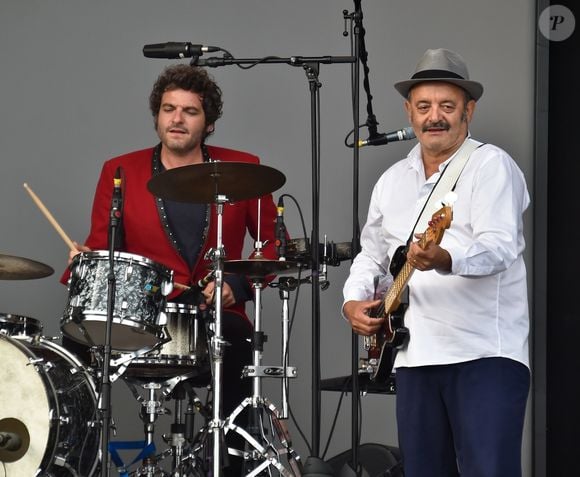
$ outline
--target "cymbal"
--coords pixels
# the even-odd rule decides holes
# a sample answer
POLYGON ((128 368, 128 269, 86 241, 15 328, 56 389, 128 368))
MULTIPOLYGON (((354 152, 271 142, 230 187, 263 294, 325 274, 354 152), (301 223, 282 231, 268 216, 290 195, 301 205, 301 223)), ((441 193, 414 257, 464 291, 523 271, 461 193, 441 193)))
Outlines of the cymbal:
POLYGON ((224 272, 245 275, 251 278, 262 278, 271 275, 275 275, 281 273, 296 273, 300 268, 298 262, 276 260, 260 259, 248 259, 246 260, 226 260, 224 263, 224 272))
POLYGON ((49 266, 39 262, 30 259, 14 256, 0 254, 0 279, 10 280, 42 278, 53 274, 54 270, 49 266))
POLYGON ((149 181, 147 186, 150 192, 159 197, 179 202, 206 203, 216 202, 216 195, 223 195, 231 202, 260 197, 279 189, 286 181, 284 174, 273 168, 263 165, 240 162, 221 162, 217 161, 190 165, 167 170, 155 176, 149 181))

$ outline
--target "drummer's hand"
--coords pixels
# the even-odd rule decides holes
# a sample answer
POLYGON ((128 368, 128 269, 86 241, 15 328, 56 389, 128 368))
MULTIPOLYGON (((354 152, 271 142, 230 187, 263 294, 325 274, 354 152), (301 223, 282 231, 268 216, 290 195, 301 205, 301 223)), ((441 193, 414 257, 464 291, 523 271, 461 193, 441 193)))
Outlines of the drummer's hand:
POLYGON ((78 244, 77 242, 73 241, 73 243, 76 248, 76 250, 70 250, 69 253, 68 264, 70 265, 73 260, 75 256, 82 252, 90 252, 91 250, 90 248, 84 245, 78 244))
MULTIPOLYGON (((230 286, 225 282, 223 282, 222 289, 222 304, 223 308, 227 308, 233 306, 236 301, 232 290, 230 286)), ((209 305, 213 303, 213 298, 215 286, 215 281, 211 281, 202 291, 205 299, 205 303, 209 305)))

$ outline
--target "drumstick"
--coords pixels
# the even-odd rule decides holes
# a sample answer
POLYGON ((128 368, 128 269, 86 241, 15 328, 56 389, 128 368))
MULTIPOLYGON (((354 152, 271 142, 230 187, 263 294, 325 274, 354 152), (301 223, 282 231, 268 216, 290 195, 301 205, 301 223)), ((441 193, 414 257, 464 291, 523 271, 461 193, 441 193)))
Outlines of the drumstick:
POLYGON ((40 210, 45 216, 50 223, 61 237, 70 249, 70 250, 74 252, 79 252, 75 245, 55 219, 48 209, 44 205, 37 195, 31 190, 27 183, 24 183, 23 186, 27 191, 40 210))
POLYGON ((174 282, 174 284, 173 284, 176 289, 184 290, 189 290, 191 287, 188 286, 180 283, 178 282, 174 282))

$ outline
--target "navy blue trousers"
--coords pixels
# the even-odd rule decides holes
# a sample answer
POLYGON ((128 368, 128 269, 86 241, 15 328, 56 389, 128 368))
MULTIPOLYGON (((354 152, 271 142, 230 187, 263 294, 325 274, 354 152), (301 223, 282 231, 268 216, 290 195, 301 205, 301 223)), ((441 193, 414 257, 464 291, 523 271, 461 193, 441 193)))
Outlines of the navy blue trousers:
POLYGON ((406 477, 521 477, 521 445, 526 404, 530 385, 530 374, 528 368, 519 362, 505 358, 485 358, 457 364, 404 368, 398 368, 396 373, 397 389, 397 420, 400 446, 406 477))

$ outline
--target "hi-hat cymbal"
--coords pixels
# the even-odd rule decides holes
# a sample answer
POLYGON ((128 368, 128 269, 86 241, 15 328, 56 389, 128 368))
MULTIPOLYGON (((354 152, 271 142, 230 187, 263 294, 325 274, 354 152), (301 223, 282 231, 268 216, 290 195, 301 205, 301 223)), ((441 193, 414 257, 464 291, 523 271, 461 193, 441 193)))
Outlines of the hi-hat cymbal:
POLYGON ((245 275, 251 278, 263 278, 270 275, 276 275, 282 273, 296 273, 300 268, 297 262, 261 259, 249 259, 245 260, 226 260, 224 263, 224 272, 245 275))
POLYGON ((148 188, 155 196, 179 202, 206 203, 215 202, 218 195, 225 196, 227 200, 231 202, 260 197, 279 189, 285 182, 285 176, 279 170, 263 165, 240 162, 221 162, 217 161, 190 165, 176 168, 165 171, 152 178, 148 183, 148 188))
POLYGON ((49 266, 39 262, 30 259, 14 256, 0 254, 0 279, 10 280, 42 278, 53 274, 54 270, 49 266))

